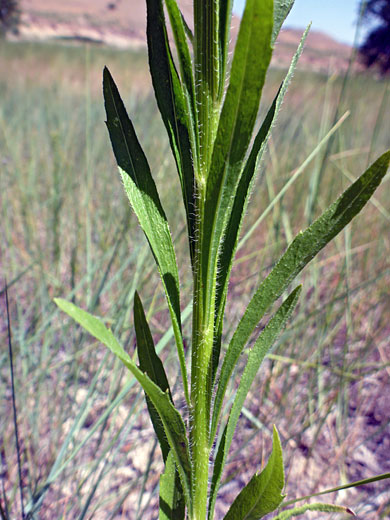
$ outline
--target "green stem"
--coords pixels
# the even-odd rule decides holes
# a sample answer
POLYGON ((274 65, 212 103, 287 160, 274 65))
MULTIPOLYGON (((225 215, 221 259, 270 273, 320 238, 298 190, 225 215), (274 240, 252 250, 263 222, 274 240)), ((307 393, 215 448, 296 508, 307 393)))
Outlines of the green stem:
POLYGON ((193 470, 192 478, 193 520, 205 520, 207 513, 210 443, 210 412, 212 355, 214 336, 215 290, 216 279, 210 279, 207 255, 204 254, 203 239, 204 208, 206 197, 207 181, 219 116, 220 57, 219 52, 219 0, 194 0, 194 50, 195 90, 198 124, 198 154, 199 160, 195 174, 197 193, 197 230, 194 266, 194 295, 192 346, 191 392, 191 450, 193 470))
MULTIPOLYGON (((202 520, 206 518, 207 510, 209 457, 210 453, 209 442, 210 410, 210 371, 214 330, 213 326, 214 318, 210 314, 205 295, 204 287, 205 283, 202 274, 202 239, 201 226, 199 223, 198 234, 198 246, 195 256, 194 283, 194 300, 192 346, 191 398, 192 407, 191 424, 191 447, 193 470, 192 480, 193 490, 193 520, 202 520)), ((201 192, 198 199, 198 210, 201 223, 203 215, 204 192, 201 192)))

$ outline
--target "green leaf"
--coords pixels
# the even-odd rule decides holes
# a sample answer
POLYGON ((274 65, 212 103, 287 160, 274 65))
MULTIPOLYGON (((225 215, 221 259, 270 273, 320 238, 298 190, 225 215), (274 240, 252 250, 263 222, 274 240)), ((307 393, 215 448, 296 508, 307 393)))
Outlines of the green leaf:
POLYGON ((281 332, 284 328, 294 309, 298 301, 303 286, 297 286, 291 293, 282 304, 268 323, 253 345, 249 352, 247 362, 238 387, 229 417, 227 433, 227 448, 230 448, 230 440, 233 436, 236 425, 247 395, 255 377, 265 357, 281 332))
POLYGON ((207 185, 205 213, 205 236, 213 238, 214 242, 218 244, 222 230, 222 222, 232 194, 234 194, 238 178, 241 171, 242 163, 250 141, 258 110, 262 89, 272 52, 270 42, 272 27, 272 0, 248 0, 240 27, 230 75, 230 80, 221 114, 216 137, 207 185))
MULTIPOLYGON (((215 504, 220 481, 227 456, 245 399, 256 375, 264 358, 272 346, 285 325, 297 303, 299 295, 301 291, 301 286, 298 286, 281 305, 275 314, 270 320, 260 335, 255 342, 249 353, 247 362, 237 390, 235 396, 223 437, 218 447, 211 487, 211 505, 210 510, 213 511, 215 504)), ((212 423, 212 434, 211 439, 213 439, 217 428, 217 423, 212 423)), ((214 416, 216 421, 218 416, 214 416)))
POLYGON ((236 193, 232 210, 220 251, 216 303, 218 311, 215 328, 217 332, 217 336, 214 347, 213 360, 213 376, 218 366, 221 342, 223 318, 227 295, 229 278, 236 250, 243 217, 246 213, 249 200, 256 177, 257 170, 266 148, 272 128, 275 123, 290 82, 303 48, 309 30, 309 26, 302 37, 296 52, 292 60, 288 71, 254 141, 250 154, 244 168, 236 193))
POLYGON ((261 319, 270 307, 299 273, 321 249, 345 227, 362 209, 376 189, 387 172, 390 160, 390 150, 384 154, 372 165, 312 224, 305 231, 298 234, 268 276, 260 285, 253 296, 229 344, 222 367, 215 402, 215 407, 213 415, 213 423, 216 424, 220 411, 227 384, 239 357, 250 336, 261 319))
POLYGON ((195 91, 191 57, 189 48, 187 43, 184 19, 176 2, 176 0, 165 0, 165 2, 170 20, 174 37, 179 60, 182 81, 187 91, 190 101, 190 107, 192 115, 195 115, 196 111, 195 104, 195 91))
MULTIPOLYGON (((235 409, 236 420, 237 420, 247 393, 252 382, 265 356, 280 332, 285 325, 297 302, 301 291, 301 286, 298 286, 283 303, 269 322, 256 341, 248 356, 248 359, 234 402, 231 415, 235 409)), ((233 351, 228 349, 225 355, 217 390, 214 406, 210 439, 213 440, 216 431, 224 397, 227 385, 226 377, 227 372, 231 375, 237 362, 237 359, 233 351)))
POLYGON ((248 0, 241 23, 233 60, 229 84, 223 106, 214 145, 209 175, 207 181, 204 211, 201 221, 203 227, 201 232, 202 268, 202 277, 205 294, 204 301, 211 301, 215 290, 218 268, 218 256, 232 208, 235 193, 242 169, 244 159, 250 140, 258 109, 266 72, 272 53, 270 43, 272 28, 272 0, 248 0))
POLYGON ((277 37, 279 33, 283 23, 291 10, 295 1, 296 0, 274 0, 274 24, 272 36, 272 44, 274 44, 277 37))
POLYGON ((282 449, 277 431, 274 425, 273 436, 273 447, 271 455, 266 466, 260 474, 255 474, 250 481, 235 499, 224 520, 258 520, 262 518, 267 514, 274 511, 281 503, 285 497, 281 493, 284 486, 284 469, 283 464, 282 449))
POLYGON ((302 506, 287 510, 283 511, 276 516, 273 520, 289 520, 290 518, 298 516, 305 513, 309 511, 325 512, 332 513, 342 513, 349 514, 355 516, 354 512, 350 509, 346 507, 331 504, 321 503, 315 503, 311 504, 307 504, 302 506))
POLYGON ((141 370, 145 373, 147 373, 150 378, 163 392, 167 392, 171 395, 168 381, 162 362, 156 353, 153 340, 149 326, 146 319, 143 306, 137 291, 136 290, 134 297, 134 322, 136 335, 138 355, 141 370))
MULTIPOLYGON (((272 50, 270 44, 273 20, 272 7, 272 0, 248 0, 240 27, 230 75, 230 81, 226 94, 217 130, 206 188, 204 207, 201 218, 200 248, 202 252, 202 259, 200 267, 203 291, 203 300, 213 309, 219 269, 219 251, 224 238, 243 164, 257 114, 266 72, 271 56, 272 50)), ((217 362, 215 354, 219 347, 219 339, 215 343, 211 370, 214 374, 217 362)), ((221 325, 217 330, 217 338, 221 331, 221 325)), ((216 325, 209 323, 209 328, 216 325)))
MULTIPOLYGON (((141 301, 137 292, 135 292, 134 301, 134 321, 136 336, 137 347, 140 369, 149 376, 152 381, 164 392, 168 393, 172 402, 173 403, 168 381, 165 372, 163 365, 156 353, 154 343, 141 301)), ((146 393, 146 398, 149 414, 157 437, 160 445, 164 461, 165 463, 170 449, 160 417, 156 409, 146 393)))
POLYGON ((191 510, 191 468, 188 444, 184 423, 179 413, 172 403, 168 392, 163 392, 150 378, 147 374, 142 372, 135 364, 116 339, 111 331, 97 318, 67 301, 57 297, 54 301, 60 309, 66 313, 94 337, 101 342, 114 353, 129 370, 139 382, 159 414, 165 433, 168 442, 172 451, 179 474, 188 506, 191 510))
MULTIPOLYGON (((193 0, 194 26, 194 50, 195 72, 197 87, 200 89, 197 94, 197 102, 204 101, 207 103, 198 106, 199 111, 209 108, 213 108, 213 104, 218 98, 219 86, 221 79, 219 67, 220 63, 219 55, 220 51, 219 38, 219 10, 220 0, 193 0)), ((212 117, 210 112, 208 118, 212 117)), ((202 121, 202 115, 199 120, 202 121)))
POLYGON ((193 33, 186 20, 182 13, 181 13, 183 25, 184 27, 185 33, 187 37, 191 44, 192 46, 194 41, 194 37, 193 33))
POLYGON ((229 49, 230 30, 233 0, 221 0, 219 3, 219 8, 220 14, 219 19, 220 23, 219 30, 219 44, 220 50, 219 54, 220 58, 220 73, 219 94, 218 96, 220 100, 223 96, 225 85, 225 81, 227 60, 229 49))
MULTIPOLYGON (((192 83, 188 51, 185 44, 185 37, 178 50, 185 81, 186 89, 182 87, 170 50, 164 16, 162 0, 147 0, 147 34, 149 63, 153 86, 158 106, 169 137, 171 147, 175 160, 180 180, 186 213, 191 259, 193 260, 195 241, 195 214, 194 167, 197 163, 197 149, 195 133, 197 126, 197 114, 194 108, 194 96, 191 84, 192 83)), ((175 21, 174 32, 181 31, 182 27, 175 13, 174 2, 170 1, 167 5, 175 21)))
POLYGON ((117 88, 107 68, 104 68, 103 85, 108 131, 127 195, 147 238, 157 264, 163 284, 171 317, 180 363, 186 398, 189 403, 188 382, 181 328, 179 284, 177 265, 170 232, 166 216, 162 207, 154 181, 146 158, 140 145, 117 88))
POLYGON ((185 516, 185 505, 176 469, 175 462, 172 452, 169 452, 164 471, 160 478, 159 503, 159 520, 184 520, 185 516))

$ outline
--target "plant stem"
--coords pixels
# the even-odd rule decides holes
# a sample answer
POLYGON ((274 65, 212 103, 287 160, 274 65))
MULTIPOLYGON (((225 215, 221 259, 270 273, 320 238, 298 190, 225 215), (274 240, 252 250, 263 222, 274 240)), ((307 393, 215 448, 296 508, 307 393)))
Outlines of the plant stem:
MULTIPOLYGON (((192 366, 191 389, 192 412, 191 423, 191 442, 193 469, 192 481, 193 489, 193 502, 194 520, 205 520, 207 512, 209 452, 210 394, 210 371, 212 352, 214 315, 210 316, 205 296, 202 263, 201 245, 202 241, 201 226, 198 226, 198 248, 195 254, 194 287, 193 329, 192 344, 192 366)), ((199 214, 203 216, 204 193, 199 193, 198 208, 199 214)))
POLYGON ((198 123, 199 148, 198 153, 199 158, 198 169, 195 173, 197 188, 196 210, 197 216, 197 246, 194 263, 194 295, 192 347, 191 400, 192 405, 191 416, 191 449, 193 468, 192 480, 193 492, 193 520, 205 520, 207 513, 209 458, 210 452, 209 443, 212 353, 214 336, 215 294, 215 283, 208 278, 207 258, 204 252, 202 231, 203 227, 207 180, 218 122, 220 67, 218 38, 219 0, 194 0, 194 15, 195 43, 194 50, 195 72, 195 88, 198 123), (208 284, 213 283, 214 290, 209 291, 208 284))

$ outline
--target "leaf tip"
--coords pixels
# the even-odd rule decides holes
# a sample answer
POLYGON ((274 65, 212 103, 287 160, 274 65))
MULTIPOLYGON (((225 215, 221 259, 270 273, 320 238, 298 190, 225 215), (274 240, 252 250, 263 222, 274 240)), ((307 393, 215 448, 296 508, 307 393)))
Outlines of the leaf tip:
POLYGON ((63 300, 63 299, 59 297, 55 297, 54 299, 53 297, 53 302, 59 307, 61 308, 62 305, 65 300, 63 300))
POLYGON ((105 65, 103 69, 103 90, 105 91, 107 87, 108 89, 109 84, 115 83, 114 82, 112 76, 107 66, 105 65))
POLYGON ((281 443, 279 433, 274 423, 273 426, 273 445, 281 448, 281 443))

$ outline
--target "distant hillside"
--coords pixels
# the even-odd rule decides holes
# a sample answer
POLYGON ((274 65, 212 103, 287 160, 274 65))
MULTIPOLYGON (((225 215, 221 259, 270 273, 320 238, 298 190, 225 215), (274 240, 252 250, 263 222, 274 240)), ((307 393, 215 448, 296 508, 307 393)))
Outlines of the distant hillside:
MULTIPOLYGON (((352 50, 352 46, 338 42, 328 35, 321 32, 311 31, 308 36, 306 42, 305 49, 300 59, 299 66, 303 68, 326 72, 330 70, 340 72, 347 69, 352 50)), ((302 35, 303 30, 291 29, 286 28, 282 30, 277 41, 273 57, 273 65, 285 68, 288 66, 302 35)))
MULTIPOLYGON (((22 20, 19 38, 36 40, 59 39, 81 40, 116 46, 121 48, 145 46, 145 25, 146 24, 145 0, 21 0, 22 20)), ((326 71, 330 68, 339 72, 346 69, 351 51, 351 47, 336 41, 327 35, 313 31, 308 38, 305 51, 300 62, 300 67, 308 68, 318 71, 326 71)), ((273 57, 273 65, 279 67, 286 67, 297 46, 303 31, 286 29, 281 32, 273 57)), ((192 0, 180 0, 180 4, 184 15, 187 20, 191 20, 192 14, 192 0)), ((238 18, 233 18, 232 31, 232 40, 236 35, 239 24, 238 18)))

